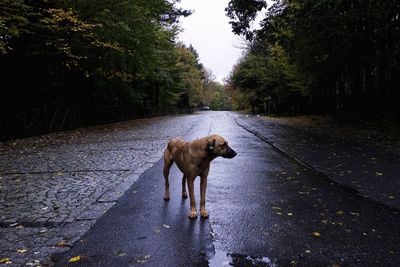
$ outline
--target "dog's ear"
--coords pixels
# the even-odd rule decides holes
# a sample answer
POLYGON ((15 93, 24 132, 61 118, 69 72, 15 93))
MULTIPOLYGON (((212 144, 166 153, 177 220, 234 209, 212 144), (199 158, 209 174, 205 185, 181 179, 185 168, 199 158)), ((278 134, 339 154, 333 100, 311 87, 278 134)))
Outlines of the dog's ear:
POLYGON ((211 154, 214 152, 215 140, 214 138, 211 143, 210 141, 207 145, 207 151, 210 155, 211 154))

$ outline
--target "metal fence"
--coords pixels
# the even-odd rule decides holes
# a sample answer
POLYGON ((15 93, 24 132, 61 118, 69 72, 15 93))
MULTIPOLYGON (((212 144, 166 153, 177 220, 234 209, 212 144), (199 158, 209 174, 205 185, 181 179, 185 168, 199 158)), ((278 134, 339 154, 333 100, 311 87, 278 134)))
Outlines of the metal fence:
POLYGON ((12 138, 30 136, 57 131, 70 130, 85 126, 93 125, 140 118, 179 114, 186 114, 191 112, 190 108, 163 107, 157 106, 149 106, 145 107, 137 106, 102 106, 100 107, 87 107, 65 108, 60 107, 49 109, 12 109, 0 110, 0 140, 4 140, 12 138))

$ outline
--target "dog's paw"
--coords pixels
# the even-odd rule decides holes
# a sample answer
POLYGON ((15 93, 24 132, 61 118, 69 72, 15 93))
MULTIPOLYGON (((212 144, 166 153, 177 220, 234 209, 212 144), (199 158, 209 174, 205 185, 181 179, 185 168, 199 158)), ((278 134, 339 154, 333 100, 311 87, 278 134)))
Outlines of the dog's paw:
POLYGON ((209 216, 208 212, 206 210, 202 210, 200 213, 202 218, 208 218, 209 216))
POLYGON ((192 219, 196 219, 197 217, 197 212, 195 211, 191 211, 189 214, 189 218, 192 219))
POLYGON ((188 197, 187 192, 182 192, 182 198, 187 198, 188 197))
POLYGON ((165 201, 169 201, 170 199, 170 194, 168 193, 164 193, 164 199, 165 201))

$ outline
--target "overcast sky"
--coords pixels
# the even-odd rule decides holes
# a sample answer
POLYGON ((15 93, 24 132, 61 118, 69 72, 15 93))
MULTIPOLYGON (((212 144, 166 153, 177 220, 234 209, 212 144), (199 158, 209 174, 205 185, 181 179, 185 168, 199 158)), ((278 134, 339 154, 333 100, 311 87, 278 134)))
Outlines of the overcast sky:
POLYGON ((223 82, 224 78, 228 77, 233 66, 241 55, 242 51, 240 48, 242 41, 232 33, 228 18, 225 15, 224 9, 227 7, 229 0, 182 0, 178 6, 195 11, 191 16, 181 19, 181 26, 184 31, 179 35, 179 39, 187 45, 192 44, 199 54, 200 62, 207 68, 211 70, 219 82, 223 82))

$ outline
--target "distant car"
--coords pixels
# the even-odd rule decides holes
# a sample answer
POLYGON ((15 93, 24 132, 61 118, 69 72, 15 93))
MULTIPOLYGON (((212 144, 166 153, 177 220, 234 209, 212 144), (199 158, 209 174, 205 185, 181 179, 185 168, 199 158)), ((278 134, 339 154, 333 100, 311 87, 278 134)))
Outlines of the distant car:
POLYGON ((206 111, 210 110, 210 107, 206 106, 203 106, 198 109, 202 111, 206 111))

